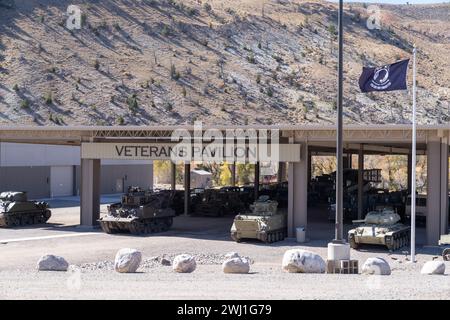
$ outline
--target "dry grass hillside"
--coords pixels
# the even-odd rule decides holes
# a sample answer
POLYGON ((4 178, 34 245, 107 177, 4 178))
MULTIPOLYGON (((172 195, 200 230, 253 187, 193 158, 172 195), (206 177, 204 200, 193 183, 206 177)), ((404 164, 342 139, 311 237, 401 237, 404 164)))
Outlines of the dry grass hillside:
MULTIPOLYGON (((337 68, 336 5, 325 1, 270 0, 135 0, 66 1, 62 0, 0 0, 0 125, 104 125, 127 124, 144 125, 189 124, 201 119, 205 124, 267 124, 334 123, 337 68), (79 5, 82 11, 83 28, 71 31, 65 28, 67 6, 71 4, 79 5)), ((350 123, 410 123, 410 91, 379 94, 361 94, 357 82, 362 66, 383 64, 410 57, 413 43, 418 46, 418 97, 420 123, 448 123, 450 119, 450 5, 402 6, 382 5, 381 30, 372 31, 366 28, 367 11, 362 3, 345 6, 345 122, 350 123)))

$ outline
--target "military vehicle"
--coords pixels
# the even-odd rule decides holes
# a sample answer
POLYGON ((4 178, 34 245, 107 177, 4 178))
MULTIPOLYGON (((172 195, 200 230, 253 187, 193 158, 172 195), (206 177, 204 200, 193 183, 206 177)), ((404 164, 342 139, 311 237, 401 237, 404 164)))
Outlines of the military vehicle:
POLYGON ((51 211, 47 208, 49 207, 48 203, 44 202, 28 201, 26 192, 18 192, 11 191, 0 193, 0 227, 10 227, 28 225, 46 223, 51 216, 51 211))
POLYGON ((225 187, 220 189, 206 189, 203 193, 199 195, 199 199, 193 204, 192 214, 199 216, 207 216, 220 217, 229 214, 236 214, 244 209, 244 204, 241 200, 239 194, 239 188, 235 187, 231 188, 229 187, 225 187))
POLYGON ((104 232, 108 233, 125 232, 129 232, 133 234, 145 234, 166 231, 171 227, 175 214, 175 210, 170 207, 172 202, 173 193, 169 190, 164 190, 156 192, 151 190, 144 190, 138 187, 130 187, 125 195, 123 195, 120 203, 116 203, 109 206, 107 215, 98 220, 104 232))
POLYGON ((389 208, 378 208, 378 210, 369 212, 366 216, 364 220, 354 220, 353 223, 363 223, 356 228, 348 231, 348 242, 352 248, 357 249, 360 244, 368 244, 385 245, 390 250, 396 250, 409 244, 410 236, 410 227, 399 223, 401 219, 399 215, 389 208))
MULTIPOLYGON (((449 229, 449 234, 443 235, 442 234, 439 241, 439 245, 450 245, 450 231, 449 229)), ((443 250, 442 255, 444 261, 450 261, 450 247, 448 247, 443 250)))
POLYGON ((234 241, 239 242, 243 239, 256 239, 268 243, 285 240, 284 239, 287 235, 287 223, 286 214, 278 211, 278 202, 270 200, 266 194, 258 198, 250 207, 252 212, 247 214, 238 214, 235 218, 231 230, 231 237, 234 241))

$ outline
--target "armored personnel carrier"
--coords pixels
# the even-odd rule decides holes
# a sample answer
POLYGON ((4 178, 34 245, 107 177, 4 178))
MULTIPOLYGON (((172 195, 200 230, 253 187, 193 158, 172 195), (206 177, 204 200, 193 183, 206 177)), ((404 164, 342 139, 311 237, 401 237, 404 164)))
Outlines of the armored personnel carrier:
POLYGON ((401 219, 400 216, 391 209, 383 208, 368 213, 364 220, 354 220, 353 223, 363 223, 356 228, 348 231, 348 240, 351 247, 357 249, 360 244, 368 244, 385 245, 390 250, 395 250, 408 245, 410 240, 410 227, 399 223, 401 219))
POLYGON ((51 212, 48 208, 48 203, 44 202, 28 201, 26 192, 16 192, 10 191, 0 193, 0 227, 10 227, 28 225, 46 223, 51 216, 51 212))
POLYGON ((125 232, 129 232, 133 234, 145 234, 166 231, 171 227, 176 212, 170 207, 173 194, 170 190, 155 192, 151 190, 144 190, 138 187, 130 187, 125 195, 123 195, 120 203, 116 203, 109 206, 107 215, 99 219, 100 224, 104 232, 108 233, 125 232))
POLYGON ((238 243, 242 239, 256 239, 268 243, 284 240, 287 234, 287 222, 285 213, 277 212, 278 205, 277 201, 271 201, 267 195, 262 195, 250 207, 252 212, 247 214, 240 214, 235 217, 231 230, 231 238, 238 243))

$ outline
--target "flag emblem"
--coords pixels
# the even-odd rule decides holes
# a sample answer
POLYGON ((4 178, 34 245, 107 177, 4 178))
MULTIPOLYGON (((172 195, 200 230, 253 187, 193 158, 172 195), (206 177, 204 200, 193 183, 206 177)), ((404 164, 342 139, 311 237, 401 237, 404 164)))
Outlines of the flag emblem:
POLYGON ((407 70, 409 59, 401 61, 392 64, 374 68, 364 67, 359 80, 359 85, 362 92, 383 91, 406 90, 407 88, 406 80, 407 76, 407 70))

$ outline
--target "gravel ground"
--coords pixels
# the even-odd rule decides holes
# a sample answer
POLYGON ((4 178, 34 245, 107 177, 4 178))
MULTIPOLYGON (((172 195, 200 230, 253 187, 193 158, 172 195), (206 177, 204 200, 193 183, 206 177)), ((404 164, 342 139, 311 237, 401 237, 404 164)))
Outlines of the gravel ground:
POLYGON ((357 251, 351 250, 352 259, 358 259, 361 266, 368 257, 383 257, 391 264, 392 276, 312 274, 291 274, 281 271, 281 261, 285 251, 294 248, 301 248, 313 251, 327 259, 327 238, 332 236, 332 224, 320 226, 309 224, 311 230, 318 230, 309 234, 310 240, 301 245, 290 239, 267 245, 256 241, 237 243, 229 240, 229 218, 209 219, 177 217, 170 232, 141 237, 126 235, 108 235, 96 230, 83 230, 64 225, 64 220, 72 220, 78 209, 54 209, 53 224, 31 228, 13 229, 0 229, 0 239, 16 239, 0 245, 0 299, 303 299, 450 299, 450 263, 446 262, 446 276, 427 276, 419 274, 424 262, 436 259, 441 260, 441 248, 417 246, 417 263, 411 264, 407 259, 407 251, 401 250, 390 253, 383 247, 366 246, 357 251), (128 247, 140 250, 143 255, 143 263, 136 274, 118 274, 113 269, 113 260, 117 250, 128 247), (252 260, 251 273, 246 275, 224 274, 221 268, 225 253, 234 251, 252 260), (181 252, 195 255, 198 267, 192 274, 180 274, 173 272, 172 268, 161 264, 162 257, 171 260, 181 252), (70 264, 69 272, 36 272, 36 263, 42 254, 56 254, 65 257, 70 264), (49 235, 54 238, 42 238, 49 235))

